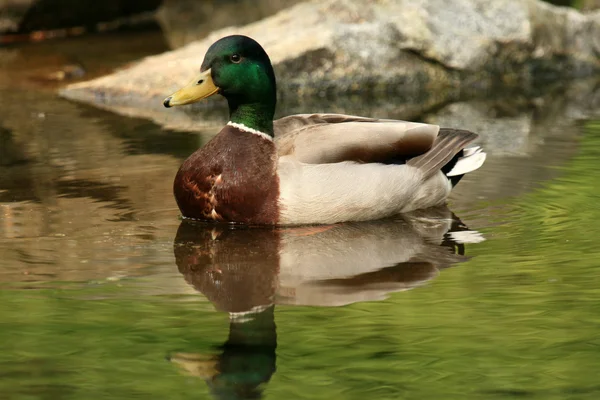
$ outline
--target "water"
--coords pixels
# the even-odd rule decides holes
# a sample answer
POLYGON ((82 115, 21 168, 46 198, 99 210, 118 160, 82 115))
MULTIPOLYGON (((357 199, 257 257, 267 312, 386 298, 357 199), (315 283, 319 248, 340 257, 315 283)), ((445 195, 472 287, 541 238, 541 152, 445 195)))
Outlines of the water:
MULTIPOLYGON (((82 63, 89 78, 145 55, 165 50, 161 36, 147 33, 116 37, 84 38, 1 50, 0 99, 0 399, 45 399, 222 398, 309 399, 488 398, 594 399, 599 397, 600 321, 599 235, 600 133, 598 91, 585 81, 526 100, 492 94, 487 98, 452 104, 419 116, 423 120, 478 130, 490 159, 481 170, 464 178, 454 193, 448 207, 382 221, 315 228, 275 229, 233 229, 181 222, 171 192, 173 175, 184 158, 209 138, 206 134, 166 131, 147 121, 123 117, 55 97, 55 89, 62 84, 47 78, 70 63, 82 63), (458 244, 447 230, 467 233, 474 243, 458 244)), ((335 110, 401 118, 391 99, 379 107, 361 100, 335 110)))

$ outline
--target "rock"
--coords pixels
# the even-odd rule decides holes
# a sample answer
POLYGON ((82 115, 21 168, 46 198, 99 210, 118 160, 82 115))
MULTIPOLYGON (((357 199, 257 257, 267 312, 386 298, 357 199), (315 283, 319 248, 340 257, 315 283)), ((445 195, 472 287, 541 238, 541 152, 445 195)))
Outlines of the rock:
MULTIPOLYGON (((582 14, 574 10, 549 5, 536 0, 499 0, 492 4, 486 0, 427 0, 419 2, 404 0, 371 1, 329 0, 301 3, 258 22, 241 27, 231 27, 219 30, 180 49, 144 59, 134 66, 99 79, 69 86, 61 92, 63 96, 132 115, 150 117, 161 123, 186 129, 192 121, 190 109, 162 111, 162 99, 186 82, 198 68, 208 47, 216 40, 230 34, 245 34, 258 40, 268 52, 275 67, 281 99, 316 98, 342 94, 357 94, 389 99, 393 95, 396 102, 414 105, 409 108, 422 110, 464 96, 490 91, 497 85, 516 87, 525 92, 535 90, 540 79, 569 78, 591 75, 600 71, 600 13, 582 14)), ((210 106, 211 101, 191 108, 197 110, 210 106)))
POLYGON ((534 40, 533 59, 530 64, 535 75, 549 74, 553 77, 562 76, 590 76, 598 72, 598 67, 600 52, 600 11, 588 14, 582 14, 572 9, 566 8, 559 8, 540 2, 531 13, 530 21, 534 40))
POLYGON ((272 15, 281 10, 296 4, 303 0, 212 0, 208 1, 186 0, 165 0, 157 13, 157 18, 171 47, 177 48, 199 39, 203 38, 211 32, 232 25, 238 26, 254 22, 272 15))
POLYGON ((0 33, 27 33, 35 31, 41 31, 84 26, 84 27, 93 26, 98 23, 112 21, 119 18, 132 16, 143 12, 155 10, 160 4, 162 0, 143 0, 139 1, 117 0, 110 0, 89 2, 77 0, 1 0, 0 5, 0 33))
POLYGON ((600 9, 600 0, 582 0, 582 4, 581 9, 585 11, 594 10, 600 9))
POLYGON ((561 138, 570 143, 576 143, 576 138, 579 134, 579 125, 573 121, 594 119, 600 117, 600 87, 595 80, 580 80, 561 86, 547 87, 548 92, 528 99, 517 93, 496 93, 494 97, 478 98, 449 104, 423 119, 427 122, 449 127, 459 127, 476 132, 480 135, 478 142, 495 155, 529 157, 542 143, 534 137, 552 137, 561 138))

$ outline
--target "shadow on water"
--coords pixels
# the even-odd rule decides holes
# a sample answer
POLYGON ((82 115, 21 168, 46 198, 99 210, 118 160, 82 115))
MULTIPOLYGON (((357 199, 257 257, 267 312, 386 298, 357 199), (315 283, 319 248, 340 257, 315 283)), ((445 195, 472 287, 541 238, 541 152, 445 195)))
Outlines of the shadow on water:
POLYGON ((276 370, 277 337, 274 310, 277 305, 287 305, 336 307, 358 302, 384 300, 390 293, 412 289, 432 279, 446 268, 469 259, 465 252, 465 244, 484 241, 478 232, 470 230, 446 207, 438 207, 380 221, 319 226, 268 229, 248 228, 183 221, 179 227, 173 246, 177 268, 189 285, 205 296, 219 311, 230 313, 229 338, 214 354, 187 352, 173 352, 167 358, 185 373, 205 380, 214 396, 219 399, 246 399, 259 398, 264 387, 276 370))

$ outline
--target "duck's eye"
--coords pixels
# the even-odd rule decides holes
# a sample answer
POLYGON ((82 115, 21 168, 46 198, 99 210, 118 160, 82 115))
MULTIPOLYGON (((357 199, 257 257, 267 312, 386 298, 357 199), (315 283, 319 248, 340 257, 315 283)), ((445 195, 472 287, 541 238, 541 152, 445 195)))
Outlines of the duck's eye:
POLYGON ((239 54, 238 55, 237 53, 230 56, 230 61, 237 64, 241 62, 242 58, 239 54))

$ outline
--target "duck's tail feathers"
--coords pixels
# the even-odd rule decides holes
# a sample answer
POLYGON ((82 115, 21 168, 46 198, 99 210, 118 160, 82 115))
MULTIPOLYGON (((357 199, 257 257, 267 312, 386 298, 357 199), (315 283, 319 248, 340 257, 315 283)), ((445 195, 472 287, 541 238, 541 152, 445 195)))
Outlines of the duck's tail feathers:
POLYGON ((445 174, 449 177, 459 176, 476 170, 482 166, 486 158, 486 153, 482 151, 481 147, 477 146, 464 149, 461 157, 457 158, 456 162, 450 171, 445 174))
POLYGON ((425 179, 429 178, 440 170, 443 170, 448 176, 458 176, 479 168, 485 159, 485 155, 480 148, 471 148, 463 150, 465 146, 477 138, 478 135, 470 131, 454 129, 442 128, 429 151, 417 157, 411 159, 407 161, 407 165, 415 167, 422 171, 425 179), (449 174, 455 172, 454 175, 449 174))

